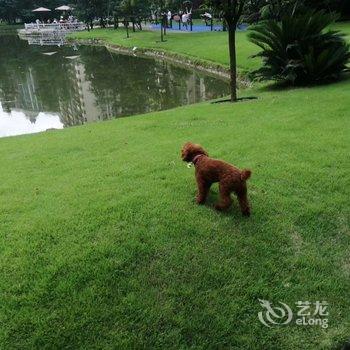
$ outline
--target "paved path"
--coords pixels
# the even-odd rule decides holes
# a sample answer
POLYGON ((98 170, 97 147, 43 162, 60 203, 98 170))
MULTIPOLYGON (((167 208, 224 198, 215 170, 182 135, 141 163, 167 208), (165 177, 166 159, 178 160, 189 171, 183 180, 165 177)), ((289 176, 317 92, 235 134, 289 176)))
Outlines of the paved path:
MULTIPOLYGON (((175 32, 184 32, 182 33, 190 32, 190 26, 188 26, 187 30, 181 23, 181 30, 179 30, 178 22, 174 23, 173 21, 173 28, 167 28, 168 31, 175 32)), ((194 24, 192 30, 193 28, 192 32, 207 32, 211 31, 211 27, 210 26, 200 25, 194 24)), ((160 28, 160 24, 156 25, 152 23, 149 27, 150 30, 159 30, 160 28)), ((223 29, 222 25, 214 25, 213 27, 213 31, 222 31, 223 29)), ((244 31, 247 29, 247 25, 240 25, 237 30, 244 31)))

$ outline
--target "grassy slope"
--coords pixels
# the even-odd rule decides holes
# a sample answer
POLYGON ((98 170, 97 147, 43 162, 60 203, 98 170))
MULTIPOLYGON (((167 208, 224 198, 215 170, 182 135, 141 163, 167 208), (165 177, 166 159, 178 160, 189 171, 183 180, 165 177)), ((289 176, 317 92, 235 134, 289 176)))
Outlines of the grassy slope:
MULTIPOLYGON (((227 33, 221 32, 193 33, 168 33, 165 42, 160 42, 160 33, 157 31, 146 31, 131 33, 129 39, 126 38, 126 32, 122 29, 115 30, 111 29, 96 29, 90 32, 85 32, 75 33, 70 37, 78 39, 101 39, 108 43, 128 47, 137 47, 159 49, 184 55, 205 61, 217 63, 227 67, 229 63, 227 40, 227 33)), ((251 58, 252 55, 258 52, 258 48, 247 40, 247 32, 237 32, 237 56, 238 66, 241 72, 246 72, 258 68, 260 61, 256 58, 251 58)), ((334 25, 333 29, 340 30, 345 33, 350 41, 350 25, 347 23, 339 23, 334 25)))
POLYGON ((0 348, 126 348, 208 348, 225 347, 273 349, 328 348, 348 337, 350 324, 348 291, 350 287, 349 179, 348 175, 350 86, 347 81, 330 86, 284 91, 255 91, 260 100, 232 105, 213 105, 206 103, 153 114, 35 135, 1 139, 0 208, 0 267, 1 271, 0 348), (199 207, 194 204, 195 186, 193 174, 179 159, 180 145, 190 139, 204 144, 212 155, 254 170, 254 175, 250 182, 250 194, 253 205, 253 217, 242 220, 235 205, 229 214, 220 214, 211 209, 218 189, 214 187, 208 206, 199 207), (327 300, 330 304, 329 329, 291 326, 267 329, 257 320, 258 298, 294 303, 299 300, 327 300))
MULTIPOLYGON (((165 43, 160 42, 160 33, 157 31, 146 31, 134 33, 130 32, 131 38, 126 40, 126 35, 124 30, 120 29, 116 31, 112 29, 97 29, 91 32, 82 32, 74 34, 74 38, 83 39, 93 38, 102 39, 111 44, 115 44, 130 47, 139 47, 160 49, 177 53, 192 57, 199 58, 205 61, 213 62, 225 65, 229 65, 227 42, 227 33, 220 32, 196 33, 168 33, 165 43)), ((259 59, 248 59, 253 53, 257 52, 256 47, 247 40, 247 32, 237 32, 237 51, 239 68, 243 71, 250 70, 259 66, 259 59)))

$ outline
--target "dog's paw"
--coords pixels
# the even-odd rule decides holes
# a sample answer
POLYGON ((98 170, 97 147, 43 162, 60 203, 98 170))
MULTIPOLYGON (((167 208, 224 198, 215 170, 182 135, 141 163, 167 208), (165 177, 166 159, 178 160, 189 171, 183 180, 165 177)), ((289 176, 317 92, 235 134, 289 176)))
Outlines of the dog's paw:
POLYGON ((205 203, 205 199, 198 197, 196 199, 196 203, 199 205, 204 205, 205 203))

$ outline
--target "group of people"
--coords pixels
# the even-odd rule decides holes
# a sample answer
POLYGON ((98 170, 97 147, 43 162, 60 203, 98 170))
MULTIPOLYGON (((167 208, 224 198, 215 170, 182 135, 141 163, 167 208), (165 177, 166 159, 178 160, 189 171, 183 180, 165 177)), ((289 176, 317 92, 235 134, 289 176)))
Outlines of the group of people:
POLYGON ((68 23, 76 23, 79 21, 74 16, 70 15, 68 18, 64 18, 62 15, 58 21, 55 17, 53 20, 49 19, 46 22, 44 21, 41 22, 39 19, 36 19, 36 23, 39 27, 40 24, 56 24, 61 23, 59 24, 68 23))
MULTIPOLYGON (((181 10, 177 13, 173 14, 170 9, 162 14, 163 19, 166 24, 167 28, 172 27, 172 22, 173 20, 179 23, 182 23, 183 27, 187 30, 192 21, 192 10, 185 9, 187 10, 185 11, 181 11, 181 10)), ((206 12, 200 16, 202 17, 207 27, 208 26, 212 25, 212 21, 213 17, 209 12, 206 12)), ((157 24, 157 17, 156 13, 152 13, 152 21, 157 24)))
POLYGON ((174 20, 178 22, 181 22, 183 26, 187 29, 188 29, 188 25, 191 23, 192 19, 192 10, 188 11, 190 10, 186 9, 186 12, 181 11, 180 10, 178 14, 172 14, 171 10, 170 10, 166 13, 167 23, 167 27, 170 27, 172 22, 172 20, 174 20))

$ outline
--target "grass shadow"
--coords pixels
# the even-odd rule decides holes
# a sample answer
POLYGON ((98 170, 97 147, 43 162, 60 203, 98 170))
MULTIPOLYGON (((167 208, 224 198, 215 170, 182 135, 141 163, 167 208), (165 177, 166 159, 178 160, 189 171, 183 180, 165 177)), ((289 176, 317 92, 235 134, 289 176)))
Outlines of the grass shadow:
POLYGON ((216 213, 222 216, 236 218, 242 218, 241 212, 238 203, 236 196, 234 194, 230 194, 233 200, 231 207, 228 210, 224 211, 219 211, 215 209, 215 205, 219 200, 219 195, 218 191, 214 189, 213 191, 212 188, 209 192, 205 206, 206 207, 216 213))
MULTIPOLYGON (((253 100, 257 100, 259 98, 256 96, 248 96, 246 97, 242 97, 237 99, 235 102, 241 102, 253 100)), ((211 104, 216 104, 232 102, 230 98, 226 98, 228 99, 222 99, 211 102, 211 104)))
MULTIPOLYGON (((333 85, 340 84, 349 80, 350 80, 350 73, 344 73, 338 80, 319 83, 317 84, 292 85, 289 84, 285 82, 266 81, 265 84, 257 88, 257 91, 262 92, 271 92, 275 91, 279 92, 284 91, 289 91, 307 88, 315 88, 333 85)), ((258 82, 263 84, 263 81, 258 82)))

